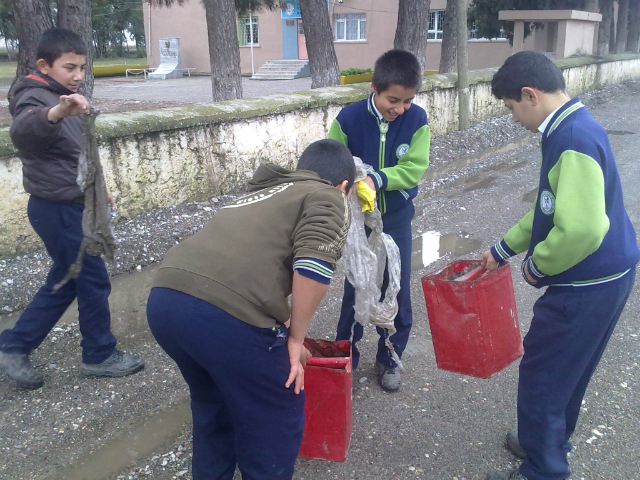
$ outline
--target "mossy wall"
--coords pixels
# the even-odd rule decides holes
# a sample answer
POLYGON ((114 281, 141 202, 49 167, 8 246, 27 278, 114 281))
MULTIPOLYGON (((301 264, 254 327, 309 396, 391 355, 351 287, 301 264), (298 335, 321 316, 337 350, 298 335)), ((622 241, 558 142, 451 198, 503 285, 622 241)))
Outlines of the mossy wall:
MULTIPOLYGON (((189 201, 196 201, 240 190, 260 162, 273 162, 286 166, 293 166, 302 150, 311 142, 326 137, 331 123, 342 107, 366 97, 370 91, 368 83, 318 89, 312 91, 155 110, 101 115, 96 124, 100 146, 100 152, 108 187, 116 200, 118 211, 123 217, 131 217, 149 209, 189 201)), ((0 130, 0 258, 26 252, 40 246, 39 240, 29 225, 26 216, 27 195, 22 188, 21 165, 6 128, 0 130)), ((581 57, 557 60, 564 73, 569 93, 573 95, 640 76, 640 55, 613 55, 605 58, 581 57)), ((425 76, 415 102, 427 110, 433 136, 458 129, 457 74, 425 76)), ((502 103, 491 96, 490 81, 496 69, 470 71, 471 121, 476 122, 504 112, 502 103)))

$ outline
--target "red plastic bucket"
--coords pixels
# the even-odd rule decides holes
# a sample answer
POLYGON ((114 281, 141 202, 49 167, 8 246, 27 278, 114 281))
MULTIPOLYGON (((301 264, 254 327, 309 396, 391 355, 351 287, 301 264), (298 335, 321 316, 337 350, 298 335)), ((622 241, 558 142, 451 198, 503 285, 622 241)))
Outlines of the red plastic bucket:
POLYGON ((352 431, 352 390, 351 341, 330 341, 305 339, 305 346, 314 354, 312 358, 307 359, 305 370, 305 427, 299 457, 340 461, 344 461, 347 455, 352 431))
POLYGON ((481 267, 480 261, 465 260, 453 262, 436 272, 422 277, 422 283, 437 365, 441 369, 481 378, 489 378, 502 370, 523 355, 523 351, 510 267, 506 264, 491 272, 481 267))

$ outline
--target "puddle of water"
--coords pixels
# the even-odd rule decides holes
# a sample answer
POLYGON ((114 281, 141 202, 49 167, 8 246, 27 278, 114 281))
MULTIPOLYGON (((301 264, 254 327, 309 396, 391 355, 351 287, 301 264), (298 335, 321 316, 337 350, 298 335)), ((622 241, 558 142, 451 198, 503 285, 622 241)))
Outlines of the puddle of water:
POLYGON ((618 130, 606 130, 607 134, 610 135, 633 135, 637 133, 635 132, 618 130))
POLYGON ((429 231, 424 233, 413 241, 412 271, 418 270, 431 264, 447 254, 451 254, 457 257, 463 256, 476 250, 481 247, 481 241, 477 239, 473 239, 469 233, 463 231, 458 233, 448 233, 444 234, 434 231, 429 231))
POLYGON ((476 190, 483 189, 487 188, 493 185, 497 179, 495 178, 497 177, 490 177, 465 187, 463 191, 465 193, 476 190))
POLYGON ((112 439, 105 445, 91 453, 83 455, 71 466, 61 469, 46 480, 85 480, 106 479, 125 470, 132 462, 139 458, 145 458, 156 452, 160 451, 164 444, 177 438, 183 428, 191 419, 190 403, 188 400, 176 404, 165 410, 145 419, 112 439))
POLYGON ((538 191, 538 189, 536 188, 527 193, 522 197, 522 201, 528 203, 532 203, 536 200, 538 191))
MULTIPOLYGON (((143 267, 140 271, 135 270, 131 273, 126 273, 111 277, 112 290, 109 299, 111 318, 111 331, 117 336, 149 332, 145 311, 146 301, 157 270, 161 262, 157 262, 151 265, 143 267)), ((10 314, 0 314, 0 332, 13 327, 22 313, 21 309, 10 314)), ((78 318, 77 300, 74 301, 59 320, 59 324, 67 324, 77 322, 78 318)))
POLYGON ((19 318, 20 314, 19 312, 3 315, 0 315, 0 333, 5 330, 13 328, 19 318))
POLYGON ((522 160, 516 163, 502 163, 497 165, 491 166, 486 169, 496 171, 511 171, 528 165, 530 161, 526 160, 522 160))

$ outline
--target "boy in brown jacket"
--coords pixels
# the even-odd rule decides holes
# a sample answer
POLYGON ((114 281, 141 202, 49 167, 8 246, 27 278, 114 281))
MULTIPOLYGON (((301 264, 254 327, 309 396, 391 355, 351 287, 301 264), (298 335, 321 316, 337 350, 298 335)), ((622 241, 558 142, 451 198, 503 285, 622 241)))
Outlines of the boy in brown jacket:
POLYGON ((124 376, 140 371, 144 366, 143 359, 116 350, 116 340, 110 330, 110 314, 108 300, 111 287, 105 264, 100 256, 85 255, 79 277, 70 281, 54 293, 53 287, 62 280, 77 257, 83 237, 82 222, 85 195, 76 182, 78 162, 85 143, 83 124, 80 114, 89 113, 89 104, 85 97, 76 92, 84 78, 87 47, 78 35, 68 30, 53 28, 44 33, 37 50, 37 72, 17 80, 11 91, 10 111, 13 117, 10 135, 23 163, 23 181, 26 192, 30 194, 28 213, 30 223, 43 242, 53 262, 45 285, 39 290, 14 327, 0 334, 0 369, 23 388, 36 389, 44 385, 43 375, 30 364, 29 354, 38 347, 76 297, 78 301, 79 321, 83 347, 81 374, 85 376, 124 376))
POLYGON ((346 238, 350 221, 347 197, 354 180, 355 170, 353 159, 347 147, 333 140, 321 140, 310 145, 301 156, 296 170, 292 171, 273 164, 261 164, 248 186, 248 193, 220 210, 203 229, 168 252, 159 270, 148 300, 147 315, 151 331, 162 348, 176 361, 190 389, 193 420, 193 480, 232 479, 237 464, 244 480, 291 480, 302 438, 304 421, 304 340, 309 323, 326 291, 346 238), (291 308, 286 300, 291 293, 291 308))

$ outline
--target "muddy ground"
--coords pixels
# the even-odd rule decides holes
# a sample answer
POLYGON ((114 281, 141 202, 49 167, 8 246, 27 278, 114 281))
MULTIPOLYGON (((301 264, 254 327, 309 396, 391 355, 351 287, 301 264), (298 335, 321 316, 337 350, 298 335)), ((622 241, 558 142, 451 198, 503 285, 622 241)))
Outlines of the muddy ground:
MULTIPOLYGON (((412 289, 415 321, 411 339, 404 358, 406 365, 402 390, 394 395, 383 393, 374 382, 372 362, 375 354, 375 332, 368 328, 362 348, 362 366, 354 374, 354 430, 347 462, 340 463, 300 459, 295 480, 364 479, 481 480, 488 469, 518 464, 500 445, 505 432, 514 426, 517 363, 488 381, 437 370, 419 280, 421 276, 457 258, 476 258, 529 208, 539 168, 538 138, 513 125, 506 115, 479 123, 468 130, 434 138, 432 145, 432 164, 420 188, 414 225, 415 247, 412 289), (433 263, 426 265, 422 233, 437 231, 442 239, 433 263)), ((165 250, 201 227, 228 197, 158 209, 136 218, 123 219, 116 225, 119 253, 112 267, 114 327, 122 348, 145 356, 147 367, 141 374, 120 379, 87 380, 79 377, 80 338, 73 310, 32 356, 33 364, 45 374, 45 387, 35 392, 18 391, 5 377, 0 379, 0 479, 190 479, 191 440, 187 391, 178 370, 152 339, 145 323, 144 298, 154 271, 165 250)), ((635 291, 585 400, 571 458, 575 478, 587 480, 640 480, 640 435, 638 378, 640 301, 635 291)), ((630 82, 581 96, 608 129, 621 169, 630 215, 637 229, 640 225, 640 208, 637 161, 640 126, 638 116, 640 82, 630 82)), ((0 260, 0 309, 14 312, 0 317, 0 328, 13 322, 46 274, 48 260, 42 251, 0 260)), ((331 339, 340 304, 341 281, 339 272, 311 327, 310 337, 331 339)), ((532 305, 539 292, 524 284, 519 274, 519 263, 514 261, 512 268, 522 332, 526 333, 532 305)))

